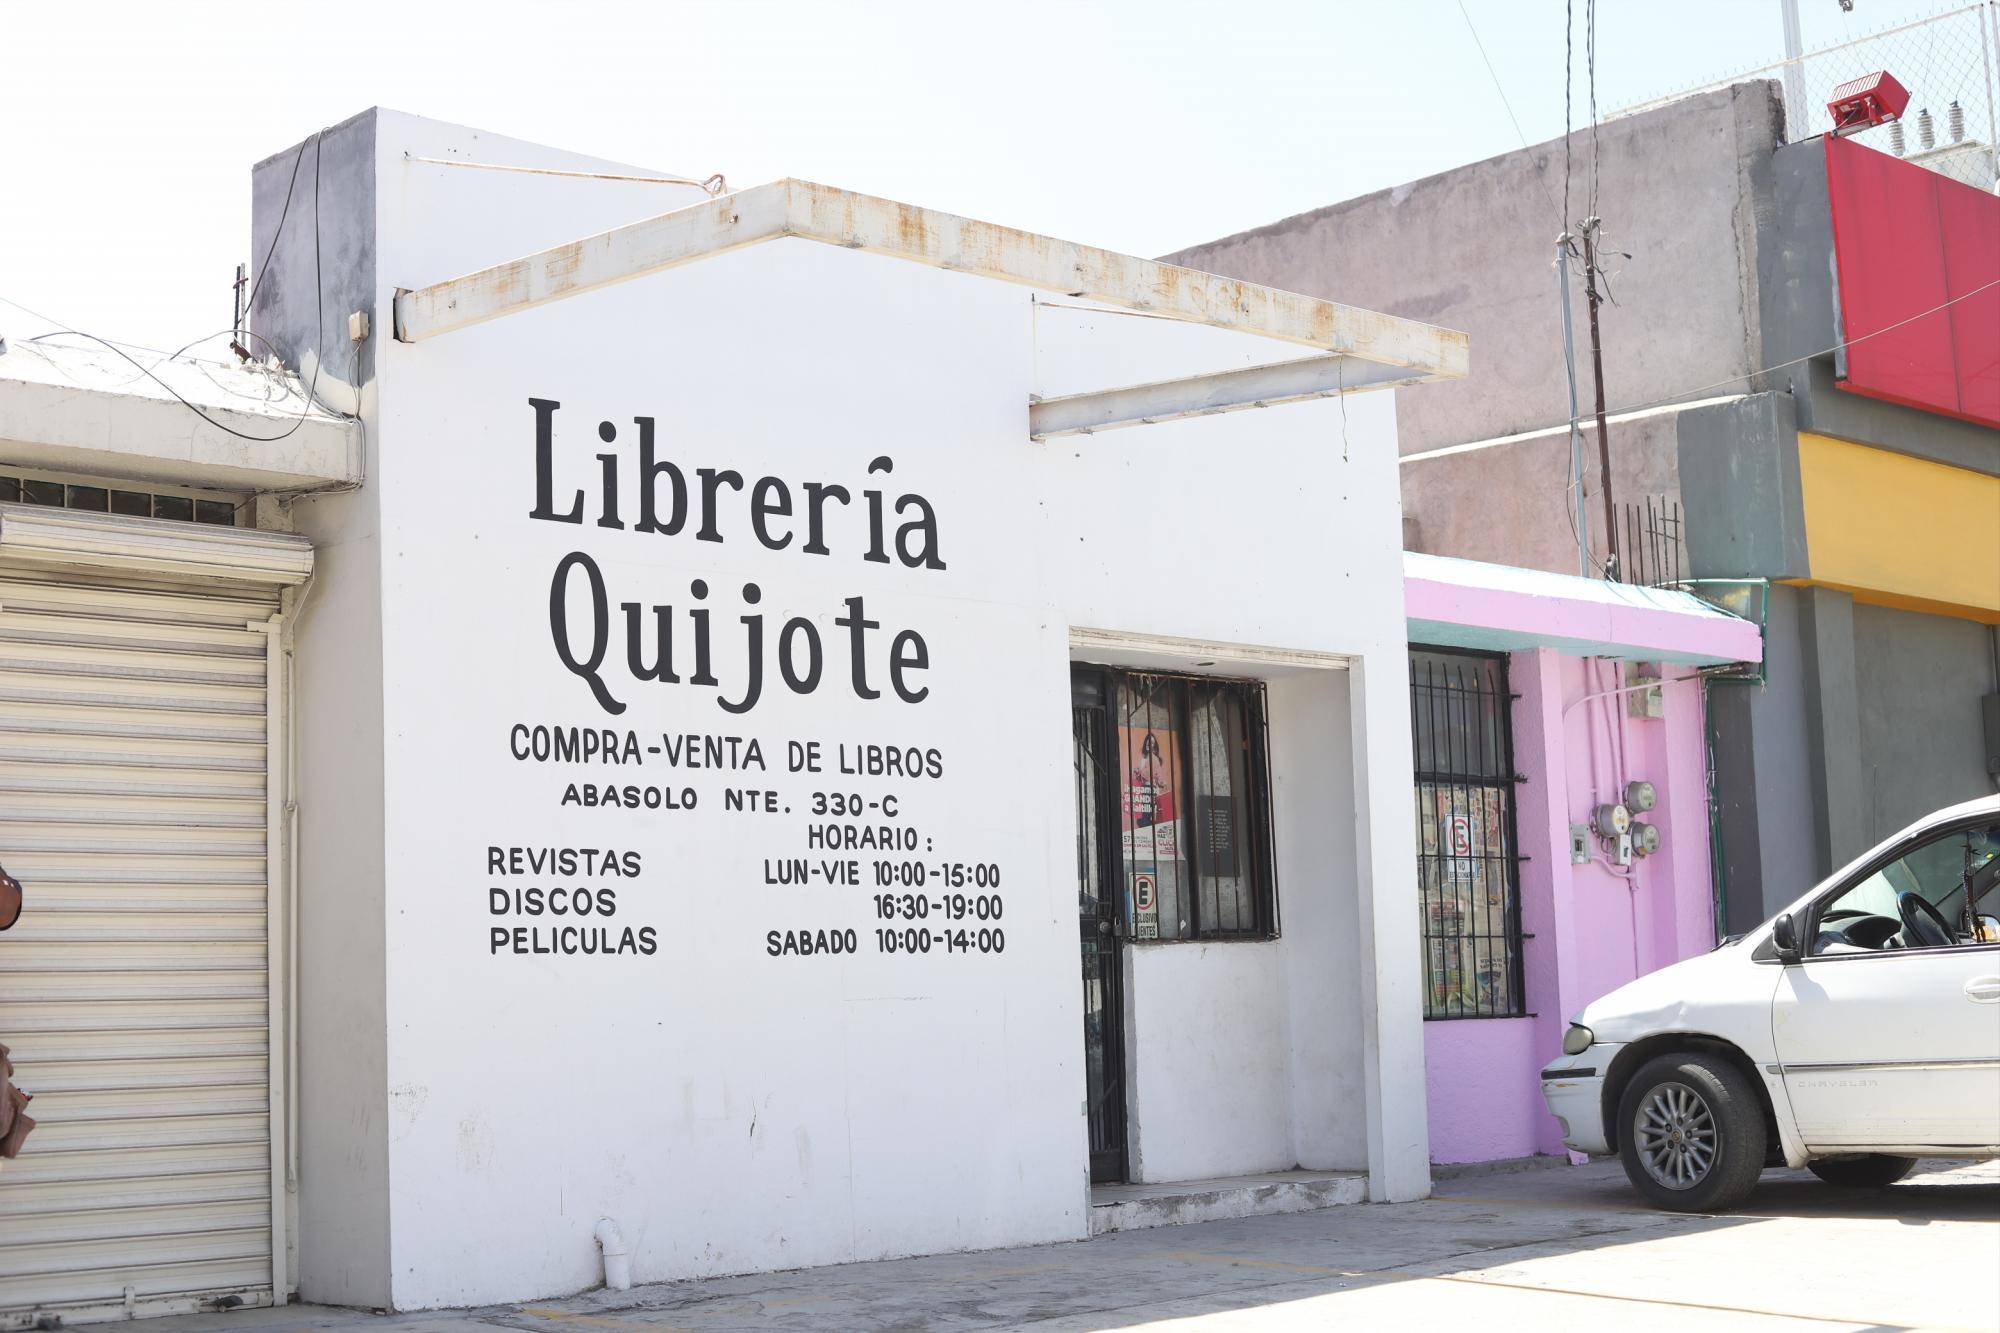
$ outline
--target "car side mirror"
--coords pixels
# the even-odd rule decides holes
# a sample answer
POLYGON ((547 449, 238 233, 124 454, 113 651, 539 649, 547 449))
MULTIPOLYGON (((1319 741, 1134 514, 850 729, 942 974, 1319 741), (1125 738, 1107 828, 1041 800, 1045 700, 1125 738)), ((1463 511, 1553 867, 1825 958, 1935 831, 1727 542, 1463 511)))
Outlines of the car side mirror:
POLYGON ((1975 918, 1975 941, 1981 943, 2000 943, 2000 917, 1979 913, 1975 918))
POLYGON ((1796 921, 1791 913, 1783 913, 1773 921, 1771 939, 1779 959, 1787 964, 1799 962, 1801 958, 1796 921))

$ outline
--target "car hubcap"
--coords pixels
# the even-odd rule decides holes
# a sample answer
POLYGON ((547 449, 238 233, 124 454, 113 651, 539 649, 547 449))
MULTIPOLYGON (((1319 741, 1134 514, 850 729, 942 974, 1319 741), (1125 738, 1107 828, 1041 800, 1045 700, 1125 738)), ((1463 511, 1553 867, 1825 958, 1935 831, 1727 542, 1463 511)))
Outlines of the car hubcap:
POLYGON ((1678 1190, 1690 1189, 1706 1177, 1713 1164, 1717 1146, 1717 1129, 1709 1107, 1697 1091, 1681 1083, 1664 1083, 1653 1088, 1644 1099, 1635 1116, 1633 1128, 1639 1157, 1650 1177, 1666 1188, 1678 1190))

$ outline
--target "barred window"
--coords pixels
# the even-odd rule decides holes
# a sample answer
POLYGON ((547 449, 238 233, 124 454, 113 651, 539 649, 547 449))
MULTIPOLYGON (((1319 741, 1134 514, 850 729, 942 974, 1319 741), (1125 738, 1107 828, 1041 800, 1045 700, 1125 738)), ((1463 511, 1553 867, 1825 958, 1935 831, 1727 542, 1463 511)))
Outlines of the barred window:
POLYGON ((1125 896, 1124 924, 1127 936, 1140 940, 1268 938, 1276 934, 1275 888, 1272 867, 1264 726, 1264 693, 1262 683, 1194 677, 1106 672, 1125 896))
POLYGON ((0 475, 0 503, 18 503, 184 521, 222 526, 234 526, 243 503, 223 497, 210 498, 187 494, 163 494, 29 476, 0 475))
POLYGON ((1410 665, 1426 1019, 1511 1017, 1523 1015, 1518 862, 1515 829, 1515 788, 1506 657, 1413 648, 1410 665))

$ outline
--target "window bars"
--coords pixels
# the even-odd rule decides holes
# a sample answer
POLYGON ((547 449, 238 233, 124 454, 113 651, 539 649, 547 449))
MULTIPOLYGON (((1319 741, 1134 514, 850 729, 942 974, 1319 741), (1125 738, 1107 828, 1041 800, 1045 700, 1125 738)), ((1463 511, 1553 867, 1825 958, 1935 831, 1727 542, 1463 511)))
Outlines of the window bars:
POLYGON ((233 527, 239 505, 232 501, 83 484, 0 474, 0 503, 21 503, 233 527))
POLYGON ((1624 582, 1648 587, 1676 587, 1683 582, 1685 543, 1685 527, 1680 503, 1672 498, 1647 496, 1643 501, 1622 504, 1624 532, 1621 547, 1624 582))
POLYGON ((1277 934, 1262 683, 1198 677, 1106 672, 1125 902, 1124 931, 1135 941, 1271 937, 1277 934))
POLYGON ((1506 658, 1496 655, 1413 648, 1410 657, 1425 1015, 1427 1019, 1515 1017, 1524 1014, 1514 772, 1506 658))

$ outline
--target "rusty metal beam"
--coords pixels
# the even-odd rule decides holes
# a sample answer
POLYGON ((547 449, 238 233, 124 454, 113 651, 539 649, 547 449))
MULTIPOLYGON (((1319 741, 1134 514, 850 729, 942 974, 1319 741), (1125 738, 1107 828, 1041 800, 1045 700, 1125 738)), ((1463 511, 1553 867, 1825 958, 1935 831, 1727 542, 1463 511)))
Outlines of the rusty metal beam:
POLYGON ((1311 400, 1363 390, 1422 382, 1445 377, 1436 373, 1329 355, 1145 384, 1033 401, 1029 411, 1029 436, 1037 440, 1311 400))
POLYGON ((630 224, 483 270, 395 296, 394 337, 409 344, 529 308, 765 241, 793 237, 875 253, 1118 307, 1347 355, 1355 361, 1415 370, 1427 377, 1461 377, 1468 368, 1467 335, 1372 311, 807 182, 788 178, 630 224))

